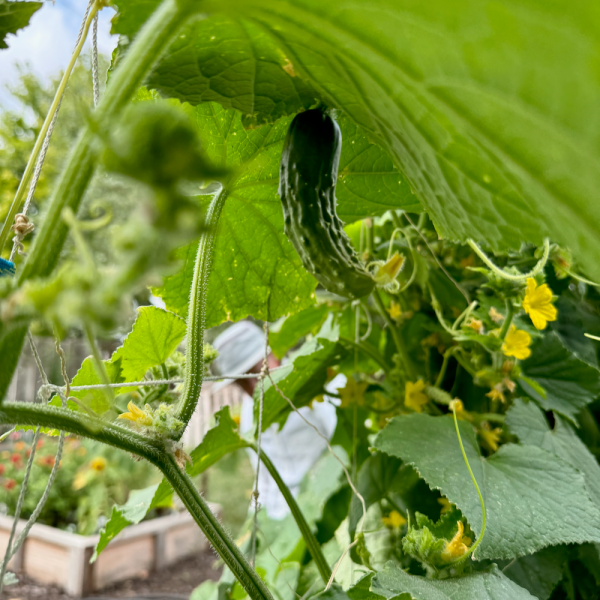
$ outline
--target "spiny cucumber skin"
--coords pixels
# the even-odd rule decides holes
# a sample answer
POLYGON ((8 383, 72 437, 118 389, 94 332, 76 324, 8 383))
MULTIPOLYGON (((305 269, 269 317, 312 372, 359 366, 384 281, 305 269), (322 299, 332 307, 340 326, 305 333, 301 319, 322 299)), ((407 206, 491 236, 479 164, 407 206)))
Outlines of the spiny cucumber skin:
POLYGON ((335 188, 341 149, 341 132, 336 122, 321 110, 315 109, 299 113, 292 121, 284 144, 280 170, 279 193, 282 203, 286 235, 299 255, 304 266, 328 291, 353 299, 368 295, 373 290, 374 281, 359 260, 336 212, 335 188))

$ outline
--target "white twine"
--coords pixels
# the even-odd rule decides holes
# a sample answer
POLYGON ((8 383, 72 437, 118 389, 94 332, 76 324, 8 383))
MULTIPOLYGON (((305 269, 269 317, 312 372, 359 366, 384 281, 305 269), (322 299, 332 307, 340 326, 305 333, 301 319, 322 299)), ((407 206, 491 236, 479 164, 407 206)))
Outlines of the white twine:
MULTIPOLYGON (((25 231, 18 227, 18 223, 17 219, 21 217, 25 219, 34 195, 44 162, 54 128, 64 95, 64 92, 60 98, 45 136, 43 144, 39 154, 31 181, 27 197, 21 213, 16 218, 13 228, 16 234, 13 240, 13 247, 9 259, 13 263, 17 252, 22 253, 23 250, 22 241, 25 235, 33 230, 33 226, 28 223, 31 226, 25 231)), ((89 0, 81 25, 75 45, 74 54, 81 40, 89 13, 95 1, 96 0, 89 0)))

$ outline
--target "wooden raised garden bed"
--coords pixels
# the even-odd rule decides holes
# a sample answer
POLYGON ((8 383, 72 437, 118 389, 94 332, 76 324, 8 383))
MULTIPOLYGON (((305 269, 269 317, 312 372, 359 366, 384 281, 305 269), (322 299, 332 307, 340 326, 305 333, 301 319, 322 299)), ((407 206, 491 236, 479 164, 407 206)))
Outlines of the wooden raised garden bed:
MULTIPOLYGON (((33 526, 24 544, 9 564, 9 569, 17 574, 24 573, 43 584, 54 584, 60 586, 70 595, 78 597, 92 592, 115 582, 146 574, 151 571, 165 567, 193 554, 206 549, 208 542, 189 514, 185 512, 161 517, 128 527, 112 540, 94 563, 89 562, 99 538, 99 535, 83 536, 39 524, 33 526)), ((12 517, 0 516, 0 556, 4 555, 13 521, 12 517)), ((25 521, 19 521, 17 533, 25 527, 25 521)), ((219 505, 210 505, 213 512, 218 514, 219 505)))

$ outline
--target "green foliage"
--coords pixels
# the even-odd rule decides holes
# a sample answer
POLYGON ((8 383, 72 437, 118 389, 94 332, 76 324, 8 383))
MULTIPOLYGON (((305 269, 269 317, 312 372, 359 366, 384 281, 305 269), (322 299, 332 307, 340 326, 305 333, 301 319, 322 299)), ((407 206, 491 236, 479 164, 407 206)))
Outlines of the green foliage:
MULTIPOLYGON (((0 424, 68 430, 128 451, 158 465, 166 479, 116 502, 96 552, 129 524, 139 522, 177 493, 228 566, 221 581, 196 591, 197 599, 291 600, 320 593, 335 565, 336 583, 320 595, 335 600, 550 599, 598 598, 600 554, 600 453, 598 344, 584 333, 600 334, 600 293, 576 273, 600 276, 594 223, 600 221, 594 194, 598 187, 596 36, 597 7, 465 0, 422 4, 384 0, 369 3, 249 1, 120 0, 112 29, 121 35, 106 92, 95 112, 78 111, 68 96, 34 205, 42 208, 64 155, 75 146, 44 215, 36 216, 36 239, 14 277, 0 279, 0 396, 8 388, 28 326, 74 336, 85 330, 97 359, 86 358, 70 385, 97 388, 71 391, 66 411, 57 395, 48 406, 5 402, 0 409, 0 424), (292 409, 323 401, 336 403, 335 457, 327 453, 306 477, 296 498, 285 492, 293 514, 278 522, 258 513, 256 569, 246 560, 254 519, 249 519, 239 548, 222 528, 190 480, 235 453, 256 446, 256 431, 240 436, 237 420, 224 408, 189 461, 178 440, 199 398, 202 378, 216 352, 204 347, 204 328, 248 317, 272 323, 271 349, 288 363, 265 379, 263 428, 284 424, 292 409), (380 271, 391 256, 404 269, 393 286, 353 303, 318 288, 286 238, 277 185, 285 134, 296 115, 316 106, 335 118, 343 136, 334 207, 362 261, 380 271), (164 299, 168 310, 141 307, 131 332, 109 360, 99 362, 92 331, 121 336, 130 322, 133 296, 147 304, 147 286, 164 299), (473 555, 466 555, 483 528, 482 509, 465 464, 450 415, 455 409, 465 450, 485 503, 488 527, 473 555), (485 242, 497 267, 481 266, 478 246, 458 244, 472 237, 485 242), (112 200, 98 218, 91 203, 104 188, 112 200), (533 281, 526 275, 540 260, 542 239, 551 238, 533 281), (325 395, 325 386, 337 375, 347 380, 325 395), (89 183, 100 162, 111 172, 89 183), (121 384, 144 379, 150 384, 136 389, 121 384), (185 355, 178 349, 187 332, 185 355)), ((52 92, 26 76, 20 93, 35 118, 29 124, 17 114, 5 113, 0 133, 0 201, 7 210, 52 92)), ((83 490, 113 484, 80 465, 74 482, 83 490)), ((323 190, 319 161, 292 184, 323 190)), ((96 500, 81 503, 80 524, 98 523, 96 500)), ((277 471, 267 459, 264 464, 279 483, 277 471)))
POLYGON ((476 598, 480 600, 530 600, 534 598, 529 592, 512 582, 497 567, 493 567, 487 572, 476 573, 464 577, 440 581, 427 579, 408 574, 394 565, 388 565, 383 571, 374 576, 371 588, 375 593, 385 598, 393 598, 404 592, 410 594, 411 600, 470 600, 476 598))
MULTIPOLYGON (((137 464, 123 452, 95 442, 68 437, 65 442, 61 463, 55 482, 38 520, 40 523, 89 535, 98 531, 102 517, 110 512, 113 505, 127 500, 130 490, 138 486, 146 485, 157 478, 157 472, 147 463, 137 464)), ((6 506, 9 515, 13 515, 29 454, 29 445, 22 439, 12 443, 12 449, 1 451, 0 474, 0 502, 6 506)), ((42 436, 39 440, 30 477, 30 482, 20 517, 27 519, 33 512, 43 493, 54 463, 58 442, 57 438, 42 436)))
POLYGON ((163 507, 169 507, 172 502, 171 497, 172 495, 169 487, 157 483, 144 489, 138 490, 133 490, 125 504, 113 507, 110 518, 106 524, 101 530, 99 539, 92 557, 91 562, 94 562, 110 541, 116 537, 118 533, 131 524, 136 524, 142 521, 152 509, 163 507))
MULTIPOLYGON (((313 95, 342 110, 386 148, 433 219, 440 235, 464 241, 468 237, 486 241, 495 251, 519 247, 523 239, 539 244, 547 234, 569 248, 590 276, 600 280, 600 270, 593 225, 600 220, 597 205, 589 200, 598 186, 597 141, 588 124, 597 110, 598 82, 594 74, 594 57, 599 41, 589 24, 598 18, 597 6, 584 3, 574 7, 535 2, 532 8, 503 2, 490 9, 475 0, 447 2, 443 0, 416 6, 404 1, 380 0, 360 9, 342 0, 326 7, 316 0, 293 3, 231 1, 208 3, 203 8, 215 17, 193 24, 168 52, 150 81, 162 92, 195 103, 210 100, 234 107, 262 122, 306 108, 306 97, 296 91, 300 85, 314 89, 313 95), (528 80, 524 91, 514 82, 528 80), (562 166, 555 172, 557 155, 562 166)), ((131 16, 140 2, 127 3, 131 16)), ((140 19, 149 4, 141 3, 140 19)))
POLYGON ((8 34, 15 34, 18 30, 27 26, 33 14, 42 7, 42 2, 36 2, 16 1, 0 0, 0 49, 8 48, 6 39, 8 34))
MULTIPOLYGON (((461 434, 468 458, 485 500, 488 516, 488 527, 482 543, 475 553, 476 558, 507 559, 525 555, 552 544, 600 541, 600 532, 595 515, 599 510, 589 497, 582 475, 567 463, 543 449, 533 446, 505 445, 489 458, 482 457, 472 427, 461 423, 461 434), (570 517, 566 518, 563 505, 568 502, 570 517), (511 506, 511 515, 506 515, 505 506, 511 506)), ((466 484, 468 475, 457 442, 451 418, 436 418, 426 415, 414 414, 395 418, 376 438, 374 446, 379 450, 398 457, 415 467, 431 488, 436 488, 463 512, 474 532, 481 531, 481 508, 474 488, 466 484), (456 477, 457 473, 464 473, 464 477, 456 477)))
MULTIPOLYGON (((293 363, 273 373, 272 378, 279 390, 298 408, 305 406, 324 393, 324 388, 327 378, 327 368, 341 361, 346 352, 344 348, 339 343, 331 342, 323 338, 317 338, 305 343, 295 355, 293 363)), ((265 395, 262 422, 264 430, 277 421, 282 427, 292 409, 289 404, 276 389, 268 379, 265 385, 265 395)), ((254 410, 258 411, 258 402, 254 410)))
POLYGON ((164 364, 184 339, 186 330, 185 322, 174 314, 159 308, 151 306, 138 308, 136 319, 131 332, 125 339, 122 346, 116 350, 110 361, 114 364, 120 360, 122 382, 128 382, 139 381, 151 367, 164 364))
POLYGON ((556 335, 548 334, 535 349, 530 359, 524 362, 522 367, 525 375, 543 388, 543 394, 529 384, 527 379, 522 379, 520 383, 526 393, 536 400, 545 410, 554 410, 572 420, 581 409, 600 395, 600 371, 596 368, 590 366, 566 349, 560 342, 556 335))

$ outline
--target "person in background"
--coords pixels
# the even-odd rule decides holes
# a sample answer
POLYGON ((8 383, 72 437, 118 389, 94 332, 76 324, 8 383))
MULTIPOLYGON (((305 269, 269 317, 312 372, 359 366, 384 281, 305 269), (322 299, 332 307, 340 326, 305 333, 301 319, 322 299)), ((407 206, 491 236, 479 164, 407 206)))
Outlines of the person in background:
MULTIPOLYGON (((327 448, 325 440, 295 412, 291 412, 283 428, 279 431, 276 423, 263 432, 261 441, 262 449, 274 465, 294 496, 299 492, 302 479, 327 448)), ((248 321, 240 321, 227 329, 214 340, 213 346, 220 354, 211 366, 216 375, 251 373, 260 373, 263 365, 265 348, 264 333, 257 325, 248 321)), ((281 519, 290 511, 275 482, 265 468, 261 467, 258 480, 259 502, 270 518, 281 519)), ((313 403, 313 407, 303 407, 298 410, 305 419, 315 426, 329 441, 333 435, 336 424, 336 407, 326 401, 313 403)), ((234 383, 244 391, 240 417, 240 432, 243 434, 255 429, 253 393, 259 382, 259 378, 247 379, 237 379, 234 383)), ((268 365, 271 370, 280 365, 280 361, 269 350, 268 365)), ((250 460, 255 470, 257 466, 257 455, 249 450, 250 460)), ((214 391, 229 384, 232 380, 225 380, 213 386, 214 391)))

